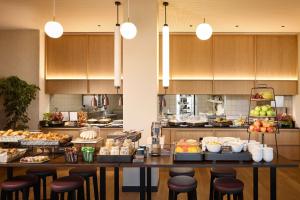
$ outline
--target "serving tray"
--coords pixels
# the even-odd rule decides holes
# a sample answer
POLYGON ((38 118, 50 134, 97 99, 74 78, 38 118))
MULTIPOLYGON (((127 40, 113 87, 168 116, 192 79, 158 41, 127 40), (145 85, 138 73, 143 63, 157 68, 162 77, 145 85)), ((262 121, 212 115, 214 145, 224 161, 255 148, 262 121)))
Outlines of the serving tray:
POLYGON ((216 153, 208 152, 204 152, 204 159, 210 161, 251 161, 252 159, 252 155, 247 151, 245 152, 238 152, 240 153, 231 152, 221 153, 223 152, 216 153))
POLYGON ((134 154, 128 155, 99 155, 98 153, 97 158, 97 162, 102 163, 131 163, 134 157, 134 154))
POLYGON ((174 153, 173 158, 174 161, 202 161, 204 160, 204 156, 203 152, 198 152, 200 153, 174 153))

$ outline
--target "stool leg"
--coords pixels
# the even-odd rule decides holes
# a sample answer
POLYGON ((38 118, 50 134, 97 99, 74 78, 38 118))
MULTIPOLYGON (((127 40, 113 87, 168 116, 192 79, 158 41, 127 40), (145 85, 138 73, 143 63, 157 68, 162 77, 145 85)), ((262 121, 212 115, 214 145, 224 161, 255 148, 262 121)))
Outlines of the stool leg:
POLYGON ((241 192, 238 197, 238 200, 243 200, 243 192, 241 192))
POLYGON ((52 191, 51 190, 51 195, 50 199, 53 200, 57 200, 58 198, 58 194, 52 191))
POLYGON ((2 190, 1 193, 1 200, 6 200, 7 198, 6 192, 2 190))
POLYGON ((169 195, 168 199, 171 200, 173 199, 173 193, 169 188, 169 195))
POLYGON ((93 182, 94 194, 95 196, 94 195, 95 200, 99 200, 98 188, 98 184, 97 175, 96 175, 94 176, 93 177, 93 182))
POLYGON ((197 200, 197 197, 196 190, 192 190, 194 191, 191 191, 187 193, 188 195, 188 200, 197 200))
POLYGON ((7 192, 6 195, 8 197, 5 197, 9 200, 12 200, 13 198, 12 199, 13 195, 12 197, 13 193, 14 192, 7 192))
POLYGON ((81 200, 84 199, 84 188, 82 187, 81 186, 78 190, 77 196, 77 200, 81 200))
POLYGON ((40 200, 40 179, 37 184, 33 186, 34 196, 34 200, 40 200))
POLYGON ((194 196, 194 200, 197 200, 197 190, 195 188, 193 192, 194 196))
POLYGON ((76 191, 71 191, 69 192, 68 193, 68 198, 66 199, 71 200, 76 200, 76 191))
POLYGON ((23 200, 28 200, 29 196, 29 191, 27 187, 26 189, 24 189, 22 190, 23 196, 23 200))
POLYGON ((233 194, 233 199, 236 200, 238 199, 238 194, 233 194))
POLYGON ((87 199, 88 200, 90 200, 90 178, 88 177, 85 178, 86 184, 86 192, 87 194, 86 193, 87 199))
POLYGON ((209 196, 209 200, 213 200, 214 188, 213 183, 214 179, 215 178, 211 176, 210 185, 210 191, 209 196))
POLYGON ((16 191, 15 194, 15 200, 18 200, 19 198, 19 191, 16 191))
POLYGON ((46 182, 46 177, 42 177, 42 178, 43 192, 42 190, 43 194, 43 200, 46 200, 47 199, 47 195, 46 182))
POLYGON ((230 200, 230 194, 227 194, 227 200, 230 200))

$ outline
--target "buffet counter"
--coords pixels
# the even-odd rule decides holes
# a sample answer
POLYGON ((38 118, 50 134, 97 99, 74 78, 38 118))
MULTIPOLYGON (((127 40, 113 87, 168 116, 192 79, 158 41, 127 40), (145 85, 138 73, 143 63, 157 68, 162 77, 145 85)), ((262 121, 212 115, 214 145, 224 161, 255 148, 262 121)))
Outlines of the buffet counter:
MULTIPOLYGON (((170 144, 183 138, 194 139, 199 140, 197 139, 209 136, 224 137, 237 137, 243 140, 247 140, 248 138, 247 127, 242 127, 224 128, 212 127, 206 128, 208 127, 162 127, 162 135, 165 136, 165 143, 170 144)), ((280 129, 280 134, 277 135, 278 144, 279 150, 279 154, 289 159, 294 160, 300 160, 300 128, 292 128, 294 129, 288 128, 290 129, 280 129)), ((275 145, 275 140, 273 134, 265 134, 265 138, 264 140, 266 144, 271 146, 275 145)), ((250 139, 256 140, 261 142, 260 134, 252 134, 250 139)))

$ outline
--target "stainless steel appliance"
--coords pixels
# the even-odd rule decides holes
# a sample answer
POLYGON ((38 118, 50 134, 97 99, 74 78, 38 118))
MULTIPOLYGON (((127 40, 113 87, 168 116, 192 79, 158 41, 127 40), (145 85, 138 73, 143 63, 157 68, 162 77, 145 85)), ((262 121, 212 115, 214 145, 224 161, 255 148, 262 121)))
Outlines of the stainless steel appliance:
POLYGON ((152 122, 151 131, 152 140, 151 149, 151 155, 154 156, 160 156, 161 150, 160 142, 161 132, 161 123, 159 122, 152 122))

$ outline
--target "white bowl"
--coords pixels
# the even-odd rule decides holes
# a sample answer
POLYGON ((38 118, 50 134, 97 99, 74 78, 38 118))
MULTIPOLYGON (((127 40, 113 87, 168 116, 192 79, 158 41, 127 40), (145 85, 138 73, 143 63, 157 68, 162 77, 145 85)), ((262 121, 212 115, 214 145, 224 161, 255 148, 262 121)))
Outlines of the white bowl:
POLYGON ((233 152, 237 152, 237 153, 242 151, 242 150, 244 146, 243 144, 237 143, 231 143, 231 146, 230 144, 232 151, 233 152))
POLYGON ((206 144, 207 149, 210 153, 211 152, 215 153, 220 152, 221 148, 221 144, 206 144))

